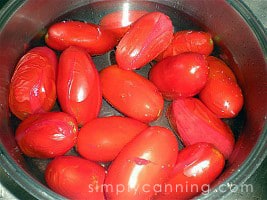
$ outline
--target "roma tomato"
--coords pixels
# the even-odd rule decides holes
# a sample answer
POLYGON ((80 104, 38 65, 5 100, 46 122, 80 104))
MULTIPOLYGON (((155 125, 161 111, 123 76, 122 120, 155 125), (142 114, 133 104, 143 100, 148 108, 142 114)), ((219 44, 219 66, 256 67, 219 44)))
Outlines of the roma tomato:
POLYGON ((176 161, 178 150, 178 143, 174 134, 169 130, 162 127, 154 126, 146 129, 142 132, 134 139, 124 147, 117 157, 112 163, 108 170, 105 182, 106 187, 105 191, 107 199, 149 199, 155 194, 158 185, 161 185, 166 179, 173 168, 176 161))
POLYGON ((53 24, 49 29, 45 37, 46 44, 50 47, 57 50, 63 50, 71 46, 78 46, 84 48, 92 55, 96 55, 103 54, 107 52, 116 46, 117 42, 115 35, 111 32, 107 30, 103 30, 97 25, 91 23, 87 23, 78 21, 64 21, 53 24))
POLYGON ((138 121, 127 117, 115 116, 109 116, 111 117, 98 118, 91 121, 86 124, 80 129, 77 142, 76 148, 80 155, 88 159, 97 161, 106 162, 114 160, 123 147, 139 134, 142 131, 148 127, 148 125, 144 123, 138 121))
POLYGON ((108 30, 114 33, 118 39, 122 38, 125 33, 127 32, 130 27, 131 24, 133 23, 142 16, 148 13, 147 11, 139 10, 130 10, 127 8, 124 9, 126 10, 121 10, 114 12, 110 13, 106 15, 101 19, 99 24, 102 29, 108 30))
POLYGON ((22 152, 26 155, 30 157, 39 158, 51 158, 65 154, 68 151, 75 145, 77 139, 77 135, 78 129, 76 120, 68 114, 61 112, 51 112, 47 113, 33 114, 26 119, 20 123, 16 131, 15 138, 22 152))
POLYGON ((205 142, 213 144, 220 152, 224 155, 225 159, 228 159, 233 149, 234 145, 234 136, 231 130, 228 125, 215 116, 201 101, 195 98, 176 99, 170 106, 168 111, 167 116, 171 125, 177 132, 179 136, 182 141, 186 146, 194 144, 200 142, 205 142))
POLYGON ((197 144, 190 145, 181 150, 178 154, 176 164, 170 176, 170 179, 164 184, 168 187, 163 188, 162 193, 158 194, 155 199, 165 200, 173 200, 177 199, 181 200, 185 200, 193 198, 196 195, 202 192, 206 192, 210 189, 210 185, 221 173, 224 167, 225 161, 223 156, 213 145, 206 143, 195 143, 197 144))
POLYGON ((10 85, 9 98, 9 106, 12 113, 22 120, 26 118, 31 114, 36 113, 40 113, 50 111, 53 107, 55 103, 56 99, 56 75, 57 61, 56 54, 50 49, 46 47, 36 47, 32 49, 21 58, 18 63, 13 74, 10 85))
POLYGON ((200 93, 199 97, 204 104, 219 118, 231 118, 235 117, 239 113, 243 106, 243 97, 242 92, 236 81, 235 76, 231 70, 224 62, 219 59, 211 56, 207 58, 208 64, 210 68, 209 78, 206 85, 200 93), (217 89, 220 88, 220 90, 217 89))
POLYGON ((78 47, 71 46, 62 53, 60 57, 58 69, 57 88, 58 100, 63 111, 68 113, 75 117, 77 121, 80 126, 93 119, 96 118, 100 110, 102 102, 102 97, 100 85, 99 75, 97 70, 89 54, 84 50, 78 47))
POLYGON ((187 52, 192 52, 202 54, 206 56, 210 55, 213 50, 213 42, 211 34, 207 33, 208 32, 198 31, 187 30, 185 31, 180 31, 175 33, 173 39, 171 43, 165 51, 157 57, 158 61, 169 56, 172 56, 187 52))
POLYGON ((152 67, 149 74, 149 78, 157 87, 166 99, 171 100, 175 99, 179 97, 188 97, 193 96, 199 93, 206 83, 208 78, 209 69, 206 61, 204 56, 200 54, 196 53, 186 53, 180 54, 175 56, 169 57, 163 60, 152 67))
POLYGON ((236 78, 234 74, 230 68, 220 59, 213 56, 208 56, 206 59, 208 63, 209 69, 209 79, 212 78, 221 79, 225 79, 225 78, 233 81, 237 83, 236 78))
POLYGON ((173 29, 172 22, 169 17, 159 12, 152 12, 143 16, 137 20, 123 37, 120 41, 117 47, 115 54, 117 63, 120 68, 130 70, 137 69, 142 67, 151 61, 163 51, 167 48, 171 41, 173 37, 173 29))
POLYGON ((230 80, 226 78, 224 79, 211 79, 213 78, 209 79, 207 83, 199 95, 200 100, 218 117, 221 118, 231 118, 235 117, 239 113, 243 106, 243 97, 242 92, 240 88, 237 83, 230 80), (220 88, 219 90, 217 89, 220 88))
POLYGON ((139 120, 143 122, 150 122, 156 120, 160 115, 162 113, 164 101, 161 94, 153 83, 148 80, 140 75, 132 71, 128 71, 119 68, 115 65, 107 67, 100 72, 100 78, 102 86, 102 92, 105 99, 115 108, 124 114, 135 119, 139 120))
POLYGON ((54 191, 70 199, 89 199, 104 200, 103 185, 105 176, 105 172, 104 168, 97 164, 91 161, 75 156, 59 156, 50 162, 47 167, 45 173, 45 179, 48 186, 54 191))

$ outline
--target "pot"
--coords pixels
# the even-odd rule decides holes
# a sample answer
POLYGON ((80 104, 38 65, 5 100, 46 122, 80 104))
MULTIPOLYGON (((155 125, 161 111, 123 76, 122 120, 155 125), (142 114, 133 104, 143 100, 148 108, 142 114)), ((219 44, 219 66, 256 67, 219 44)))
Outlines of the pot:
MULTIPOLYGON (((0 94, 0 164, 9 175, 23 188, 38 199, 58 199, 63 198, 50 190, 46 185, 43 178, 43 172, 48 160, 28 159, 22 155, 14 139, 14 132, 19 121, 9 112, 8 103, 9 82, 16 64, 21 56, 31 47, 44 44, 42 39, 47 27, 54 22, 68 19, 83 20, 98 23, 102 16, 112 11, 123 9, 144 9, 150 11, 160 11, 166 13, 173 21, 176 30, 189 29, 200 29, 208 31, 212 34, 216 45, 215 54, 223 59, 229 65, 235 73, 239 84, 242 89, 245 101, 244 108, 236 118, 228 121, 232 128, 236 138, 236 142, 234 150, 226 165, 224 172, 213 184, 208 194, 202 194, 199 199, 216 199, 227 196, 232 190, 232 185, 241 185, 251 176, 267 155, 266 146, 267 136, 267 72, 266 59, 267 51, 266 34, 262 26, 242 2, 231 0, 227 1, 217 0, 212 1, 198 0, 177 0, 173 1, 161 0, 151 0, 143 1, 139 0, 125 1, 82 0, 78 1, 68 0, 58 0, 54 1, 38 0, 20 1, 10 0, 2 10, 0 17, 0 94)), ((114 62, 114 56, 113 52, 94 58, 97 65, 106 66, 114 62)), ((103 115, 108 113, 111 109, 105 108, 103 115)))

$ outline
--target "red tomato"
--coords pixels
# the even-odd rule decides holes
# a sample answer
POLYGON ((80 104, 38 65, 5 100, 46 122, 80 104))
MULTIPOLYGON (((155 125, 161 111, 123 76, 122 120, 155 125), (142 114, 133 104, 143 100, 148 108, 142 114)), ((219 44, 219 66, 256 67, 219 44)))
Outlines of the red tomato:
POLYGON ((94 118, 96 118, 100 110, 102 102, 102 97, 100 85, 99 75, 97 70, 89 54, 84 50, 78 47, 71 46, 62 53, 60 57, 58 69, 57 88, 58 99, 61 107, 63 111, 68 113, 75 117, 79 125, 82 125, 94 118))
POLYGON ((133 23, 142 16, 148 13, 147 11, 139 10, 130 10, 127 8, 124 9, 126 10, 121 10, 110 13, 106 15, 101 19, 99 24, 101 28, 112 31, 117 38, 119 39, 127 32, 130 27, 131 24, 133 23))
POLYGON ((173 200, 177 199, 182 200, 190 199, 196 195, 202 192, 207 192, 210 188, 209 184, 213 182, 221 173, 224 167, 225 162, 222 154, 210 144, 206 143, 198 143, 186 147, 178 153, 176 164, 172 173, 169 180, 164 185, 168 187, 162 188, 162 193, 158 195, 156 199, 165 200, 173 200))
POLYGON ((200 93, 199 96, 201 100, 217 117, 222 118, 231 118, 235 117, 239 113, 243 106, 244 101, 243 97, 242 92, 236 81, 236 79, 233 73, 228 66, 218 59, 214 57, 208 57, 208 63, 210 67, 210 73, 209 78, 207 83, 203 89, 200 93))
POLYGON ((243 106, 244 101, 243 98, 242 92, 240 88, 237 84, 237 83, 232 81, 228 79, 209 79, 209 80, 199 95, 200 99, 217 117, 222 118, 231 118, 235 117, 239 113, 243 106), (220 88, 219 90, 217 89, 220 88))
POLYGON ((76 156, 60 156, 51 161, 48 165, 45 172, 45 178, 46 182, 51 189, 56 192, 70 199, 89 199, 104 200, 103 185, 105 176, 105 172, 104 168, 97 164, 88 160, 80 158, 76 156))
POLYGON ((109 116, 111 117, 98 118, 89 122, 82 127, 79 132, 76 149, 82 156, 90 160, 100 161, 105 162, 114 160, 123 147, 135 137, 142 131, 148 127, 148 125, 133 119, 125 117, 117 116, 109 116))
POLYGON ((45 37, 46 44, 52 48, 58 50, 63 50, 71 46, 78 46, 86 49, 90 54, 90 55, 94 55, 103 54, 114 48, 117 43, 116 37, 111 32, 107 30, 103 30, 98 26, 94 24, 77 21, 64 21, 53 24, 49 29, 45 37))
POLYGON ((157 58, 158 61, 169 56, 172 56, 187 52, 192 52, 202 54, 206 56, 208 56, 213 50, 213 42, 212 37, 209 33, 200 31, 196 31, 189 30, 185 31, 180 31, 175 33, 173 39, 171 43, 165 51, 158 57, 157 58))
POLYGON ((159 12, 152 12, 143 16, 133 24, 127 33, 123 37, 119 43, 115 54, 117 63, 120 68, 129 70, 141 68, 149 62, 151 61, 163 51, 164 51, 171 42, 173 35, 173 29, 172 22, 169 17, 159 12))
POLYGON ((212 56, 208 56, 206 59, 208 63, 209 69, 209 78, 224 79, 226 78, 231 80, 235 82, 236 82, 236 78, 234 74, 230 68, 220 59, 212 56))
POLYGON ((39 158, 50 158, 65 154, 68 151, 75 145, 77 138, 77 134, 78 130, 77 123, 74 118, 65 113, 61 112, 51 112, 47 113, 43 113, 30 115, 29 117, 20 123, 16 131, 15 138, 22 152, 26 155, 30 157, 39 158))
POLYGON ((218 118, 199 100, 195 98, 186 98, 182 99, 177 99, 171 104, 167 115, 169 119, 170 123, 179 135, 181 140, 186 146, 194 144, 200 142, 205 142, 213 144, 220 152, 224 155, 225 159, 228 159, 233 149, 234 145, 234 137, 232 132, 230 128, 222 121, 218 118))
POLYGON ((163 184, 171 171, 176 161, 178 150, 178 143, 174 134, 169 130, 162 127, 155 126, 148 128, 142 132, 134 139, 124 147, 117 157, 109 167, 105 182, 106 187, 105 190, 107 199, 150 199, 156 191, 158 185, 163 184))
POLYGON ((55 87, 56 73, 57 61, 56 54, 50 49, 46 47, 36 47, 32 49, 21 58, 17 65, 11 80, 10 86, 9 99, 9 106, 13 114, 22 120, 26 118, 31 114, 36 113, 40 113, 50 111, 54 105, 56 100, 56 85, 55 87))
POLYGON ((176 56, 169 57, 163 60, 152 67, 150 71, 149 78, 157 87, 166 99, 171 100, 175 99, 179 97, 186 97, 193 96, 199 93, 206 83, 208 78, 209 69, 206 61, 204 56, 200 54, 194 53, 183 53, 185 54, 180 54, 176 56))
POLYGON ((164 100, 163 100, 162 96, 155 86, 150 81, 138 74, 132 71, 128 71, 119 68, 115 65, 107 67, 100 72, 100 78, 102 85, 102 90, 104 98, 113 106, 121 112, 126 115, 135 119, 139 120, 143 122, 150 122, 155 120, 162 114, 164 100))

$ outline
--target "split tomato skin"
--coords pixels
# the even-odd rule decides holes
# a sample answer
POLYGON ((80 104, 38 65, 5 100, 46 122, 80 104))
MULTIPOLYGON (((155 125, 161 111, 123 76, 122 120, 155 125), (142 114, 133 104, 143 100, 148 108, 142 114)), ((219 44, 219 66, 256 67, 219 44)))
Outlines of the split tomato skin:
POLYGON ((25 54, 19 61, 16 67, 10 82, 9 101, 9 106, 12 113, 17 117, 22 120, 26 118, 30 115, 36 113, 41 113, 50 111, 53 107, 55 103, 56 99, 56 81, 57 59, 56 54, 50 49, 46 47, 35 47, 25 54))
POLYGON ((159 90, 163 95, 165 99, 169 100, 173 100, 177 98, 184 97, 189 97, 198 94, 205 85, 208 79, 208 75, 209 71, 207 63, 204 56, 200 54, 196 53, 186 53, 170 57, 169 57, 154 65, 151 69, 149 75, 149 79, 156 85, 159 90))
POLYGON ((229 126, 220 119, 205 106, 199 99, 195 98, 183 98, 174 100, 168 109, 167 116, 169 120, 170 124, 177 132, 181 140, 185 146, 191 145, 200 142, 205 142, 213 144, 224 156, 226 160, 229 158, 233 150, 235 141, 234 140, 234 136, 229 126))
POLYGON ((61 112, 49 112, 47 113, 33 114, 19 124, 15 134, 15 138, 22 152, 29 157, 45 159, 46 158, 51 158, 65 154, 68 151, 76 144, 77 138, 78 128, 76 120, 68 114, 61 112))
POLYGON ((107 199, 150 199, 155 193, 156 184, 162 184, 167 178, 173 168, 176 161, 178 150, 178 143, 174 134, 169 130, 165 128, 157 126, 153 126, 146 129, 138 135, 138 136, 125 146, 116 158, 112 163, 108 170, 105 182, 106 187, 105 191, 107 199), (117 184, 121 186, 121 188, 116 188, 117 184), (113 191, 110 189, 112 185, 113 191))
POLYGON ((120 68, 128 70, 138 69, 142 67, 151 61, 163 51, 167 48, 171 41, 173 37, 173 27, 172 22, 169 17, 162 13, 158 12, 152 12, 142 16, 142 17, 137 20, 123 37, 120 41, 117 47, 115 54, 117 63, 120 68))
POLYGON ((71 46, 78 46, 87 50, 90 55, 100 55, 105 53, 114 48, 117 44, 117 40, 113 33, 107 30, 103 30, 100 26, 94 24, 77 21, 64 21, 53 24, 49 29, 45 37, 45 41, 48 46, 54 49, 59 50, 64 50, 71 46))
POLYGON ((155 120, 161 115, 163 108, 164 101, 162 96, 154 84, 142 76, 132 71, 125 70, 120 68, 116 65, 112 65, 104 69, 100 72, 100 77, 102 89, 103 97, 115 108, 127 116, 138 120, 147 123, 155 120))
POLYGON ((177 199, 182 200, 190 199, 202 192, 206 192, 210 189, 209 186, 221 173, 224 167, 225 163, 224 156, 212 145, 208 143, 195 143, 197 144, 190 145, 181 150, 178 154, 176 164, 171 174, 169 180, 165 182, 168 186, 163 192, 158 194, 155 199, 168 200, 173 200, 177 199))
POLYGON ((91 161, 75 156, 59 156, 50 162, 47 167, 45 173, 45 179, 47 184, 52 190, 65 197, 71 199, 95 199, 104 200, 103 185, 105 177, 105 172, 104 168, 97 164, 91 161))
POLYGON ((146 124, 131 118, 119 116, 111 116, 109 117, 98 118, 91 121, 86 124, 80 129, 77 142, 76 149, 80 155, 90 160, 98 161, 103 162, 108 162, 114 160, 115 158, 127 143, 128 143, 133 139, 141 132, 149 126, 146 124))
POLYGON ((108 30, 114 33, 118 39, 121 39, 124 35, 129 29, 131 25, 141 17, 149 12, 142 10, 127 10, 127 12, 123 11, 124 10, 120 10, 108 14, 104 16, 103 17, 100 21, 99 24, 102 29, 107 30, 108 30))
POLYGON ((158 61, 163 59, 169 56, 174 56, 182 53, 191 52, 198 53, 207 56, 211 54, 213 50, 213 46, 214 48, 212 37, 210 33, 201 31, 186 30, 184 31, 179 31, 175 33, 173 39, 171 43, 165 51, 161 54, 157 58, 158 61))
POLYGON ((60 57, 59 62, 58 70, 57 87, 58 100, 63 111, 75 117, 79 125, 80 126, 93 119, 97 117, 99 113, 101 107, 102 101, 102 96, 99 75, 94 63, 89 54, 85 50, 78 47, 72 46, 65 50, 64 50, 60 57))
POLYGON ((231 70, 224 62, 217 58, 209 56, 207 59, 210 70, 209 78, 206 85, 200 93, 199 97, 204 104, 219 118, 231 118, 236 117, 241 110, 243 106, 244 102, 243 94, 241 89, 237 83, 235 76, 231 70), (217 89, 220 88, 220 90, 217 89))

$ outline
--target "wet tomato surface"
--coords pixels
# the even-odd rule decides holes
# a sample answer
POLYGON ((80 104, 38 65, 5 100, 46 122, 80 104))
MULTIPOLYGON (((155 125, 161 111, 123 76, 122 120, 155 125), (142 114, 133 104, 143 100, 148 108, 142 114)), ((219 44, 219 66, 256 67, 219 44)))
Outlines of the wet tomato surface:
POLYGON ((185 53, 175 56, 169 57, 154 65, 151 69, 149 74, 149 78, 157 87, 166 99, 171 100, 182 97, 189 97, 198 94, 205 85, 207 81, 209 71, 207 63, 204 56, 200 54, 194 53, 185 53))
POLYGON ((98 118, 89 122, 83 126, 79 132, 76 148, 79 153, 84 157, 90 160, 106 162, 114 160, 115 158, 122 149, 128 143, 134 138, 141 132, 149 126, 146 124, 131 118, 119 116, 111 116, 109 117, 98 118))
POLYGON ((57 90, 58 100, 63 111, 68 113, 75 117, 77 121, 80 126, 93 119, 97 117, 101 107, 102 102, 102 98, 99 75, 97 70, 89 54, 83 49, 76 47, 70 47, 61 54, 59 61, 57 83, 57 90))
POLYGON ((171 41, 173 37, 173 27, 172 22, 169 17, 162 13, 158 12, 152 12, 143 16, 136 21, 120 41, 117 47, 116 52, 116 60, 120 68, 129 70, 138 69, 142 67, 151 61, 163 51, 167 48, 171 41))
POLYGON ((100 77, 103 95, 106 100, 113 106, 121 112, 126 115, 135 119, 139 120, 143 122, 150 122, 155 120, 161 115, 163 108, 163 97, 154 84, 142 76, 133 71, 124 70, 119 68, 115 65, 107 67, 100 72, 100 77))
POLYGON ((122 38, 124 35, 129 29, 131 25, 141 17, 149 12, 142 10, 128 10, 127 12, 119 10, 108 14, 104 16, 103 17, 100 21, 99 24, 102 29, 105 29, 110 31, 114 33, 118 39, 122 38))
POLYGON ((195 143, 197 144, 190 145, 181 150, 178 154, 176 164, 172 172, 168 181, 166 181, 166 185, 168 185, 155 199, 173 200, 178 199, 190 199, 196 195, 203 192, 209 192, 210 188, 210 183, 218 177, 221 173, 224 167, 225 162, 224 157, 214 146, 208 143, 195 143))
POLYGON ((20 148, 24 154, 30 157, 39 158, 52 158, 64 154, 72 148, 76 143, 78 131, 77 123, 75 119, 69 115, 65 113, 61 112, 50 112, 48 113, 34 114, 30 116, 21 123, 20 124, 16 131, 15 138, 20 148))
POLYGON ((235 82, 237 82, 236 78, 233 72, 229 66, 222 60, 213 56, 209 56, 206 58, 209 68, 209 78, 224 79, 226 78, 227 79, 231 80, 235 82))
POLYGON ((229 126, 220 119, 215 116, 201 101, 196 98, 185 98, 173 101, 169 108, 168 115, 169 120, 172 127, 176 129, 179 136, 183 143, 187 146, 195 143, 202 142, 207 142, 212 144, 224 155, 225 159, 228 159, 233 149, 235 141, 234 140, 234 136, 229 126))
POLYGON ((47 33, 45 37, 46 44, 50 47, 57 50, 63 50, 71 46, 78 46, 85 49, 92 55, 98 55, 103 54, 107 52, 116 46, 117 42, 115 35, 111 32, 107 30, 102 30, 99 25, 91 23, 82 22, 78 21, 63 21, 54 24, 50 26, 47 33))
POLYGON ((114 187, 112 192, 111 188, 105 187, 106 195, 107 199, 149 199, 155 194, 154 189, 156 184, 163 184, 166 179, 173 168, 176 161, 178 150, 178 143, 174 134, 169 130, 165 128, 157 126, 146 128, 143 132, 142 132, 134 139, 124 147, 117 157, 112 163, 108 170, 108 173, 104 184, 114 187), (118 185, 122 186, 120 188, 116 187, 118 185))
POLYGON ((23 56, 19 61, 12 76, 10 85, 9 100, 9 106, 13 114, 14 114, 19 118, 23 120, 33 113, 39 113, 46 112, 50 111, 53 107, 55 103, 56 99, 56 81, 57 61, 56 54, 50 49, 46 47, 37 47, 32 49, 23 56))
POLYGON ((204 104, 219 118, 231 118, 236 117, 238 113, 239 113, 243 106, 244 101, 242 91, 237 82, 235 76, 231 70, 224 62, 217 58, 209 56, 207 59, 210 70, 209 74, 209 78, 206 85, 200 93, 199 97, 204 104))
POLYGON ((172 56, 187 52, 192 52, 201 54, 207 56, 211 54, 213 50, 213 42, 211 34, 207 32, 187 30, 188 31, 179 31, 175 33, 174 32, 174 37, 171 43, 165 51, 157 57, 157 60, 161 60, 169 56, 172 56))
POLYGON ((104 200, 104 193, 102 188, 105 176, 105 172, 104 168, 93 162, 76 156, 59 156, 49 163, 46 169, 45 174, 45 178, 46 182, 51 189, 56 192, 70 199, 89 199, 104 200))

